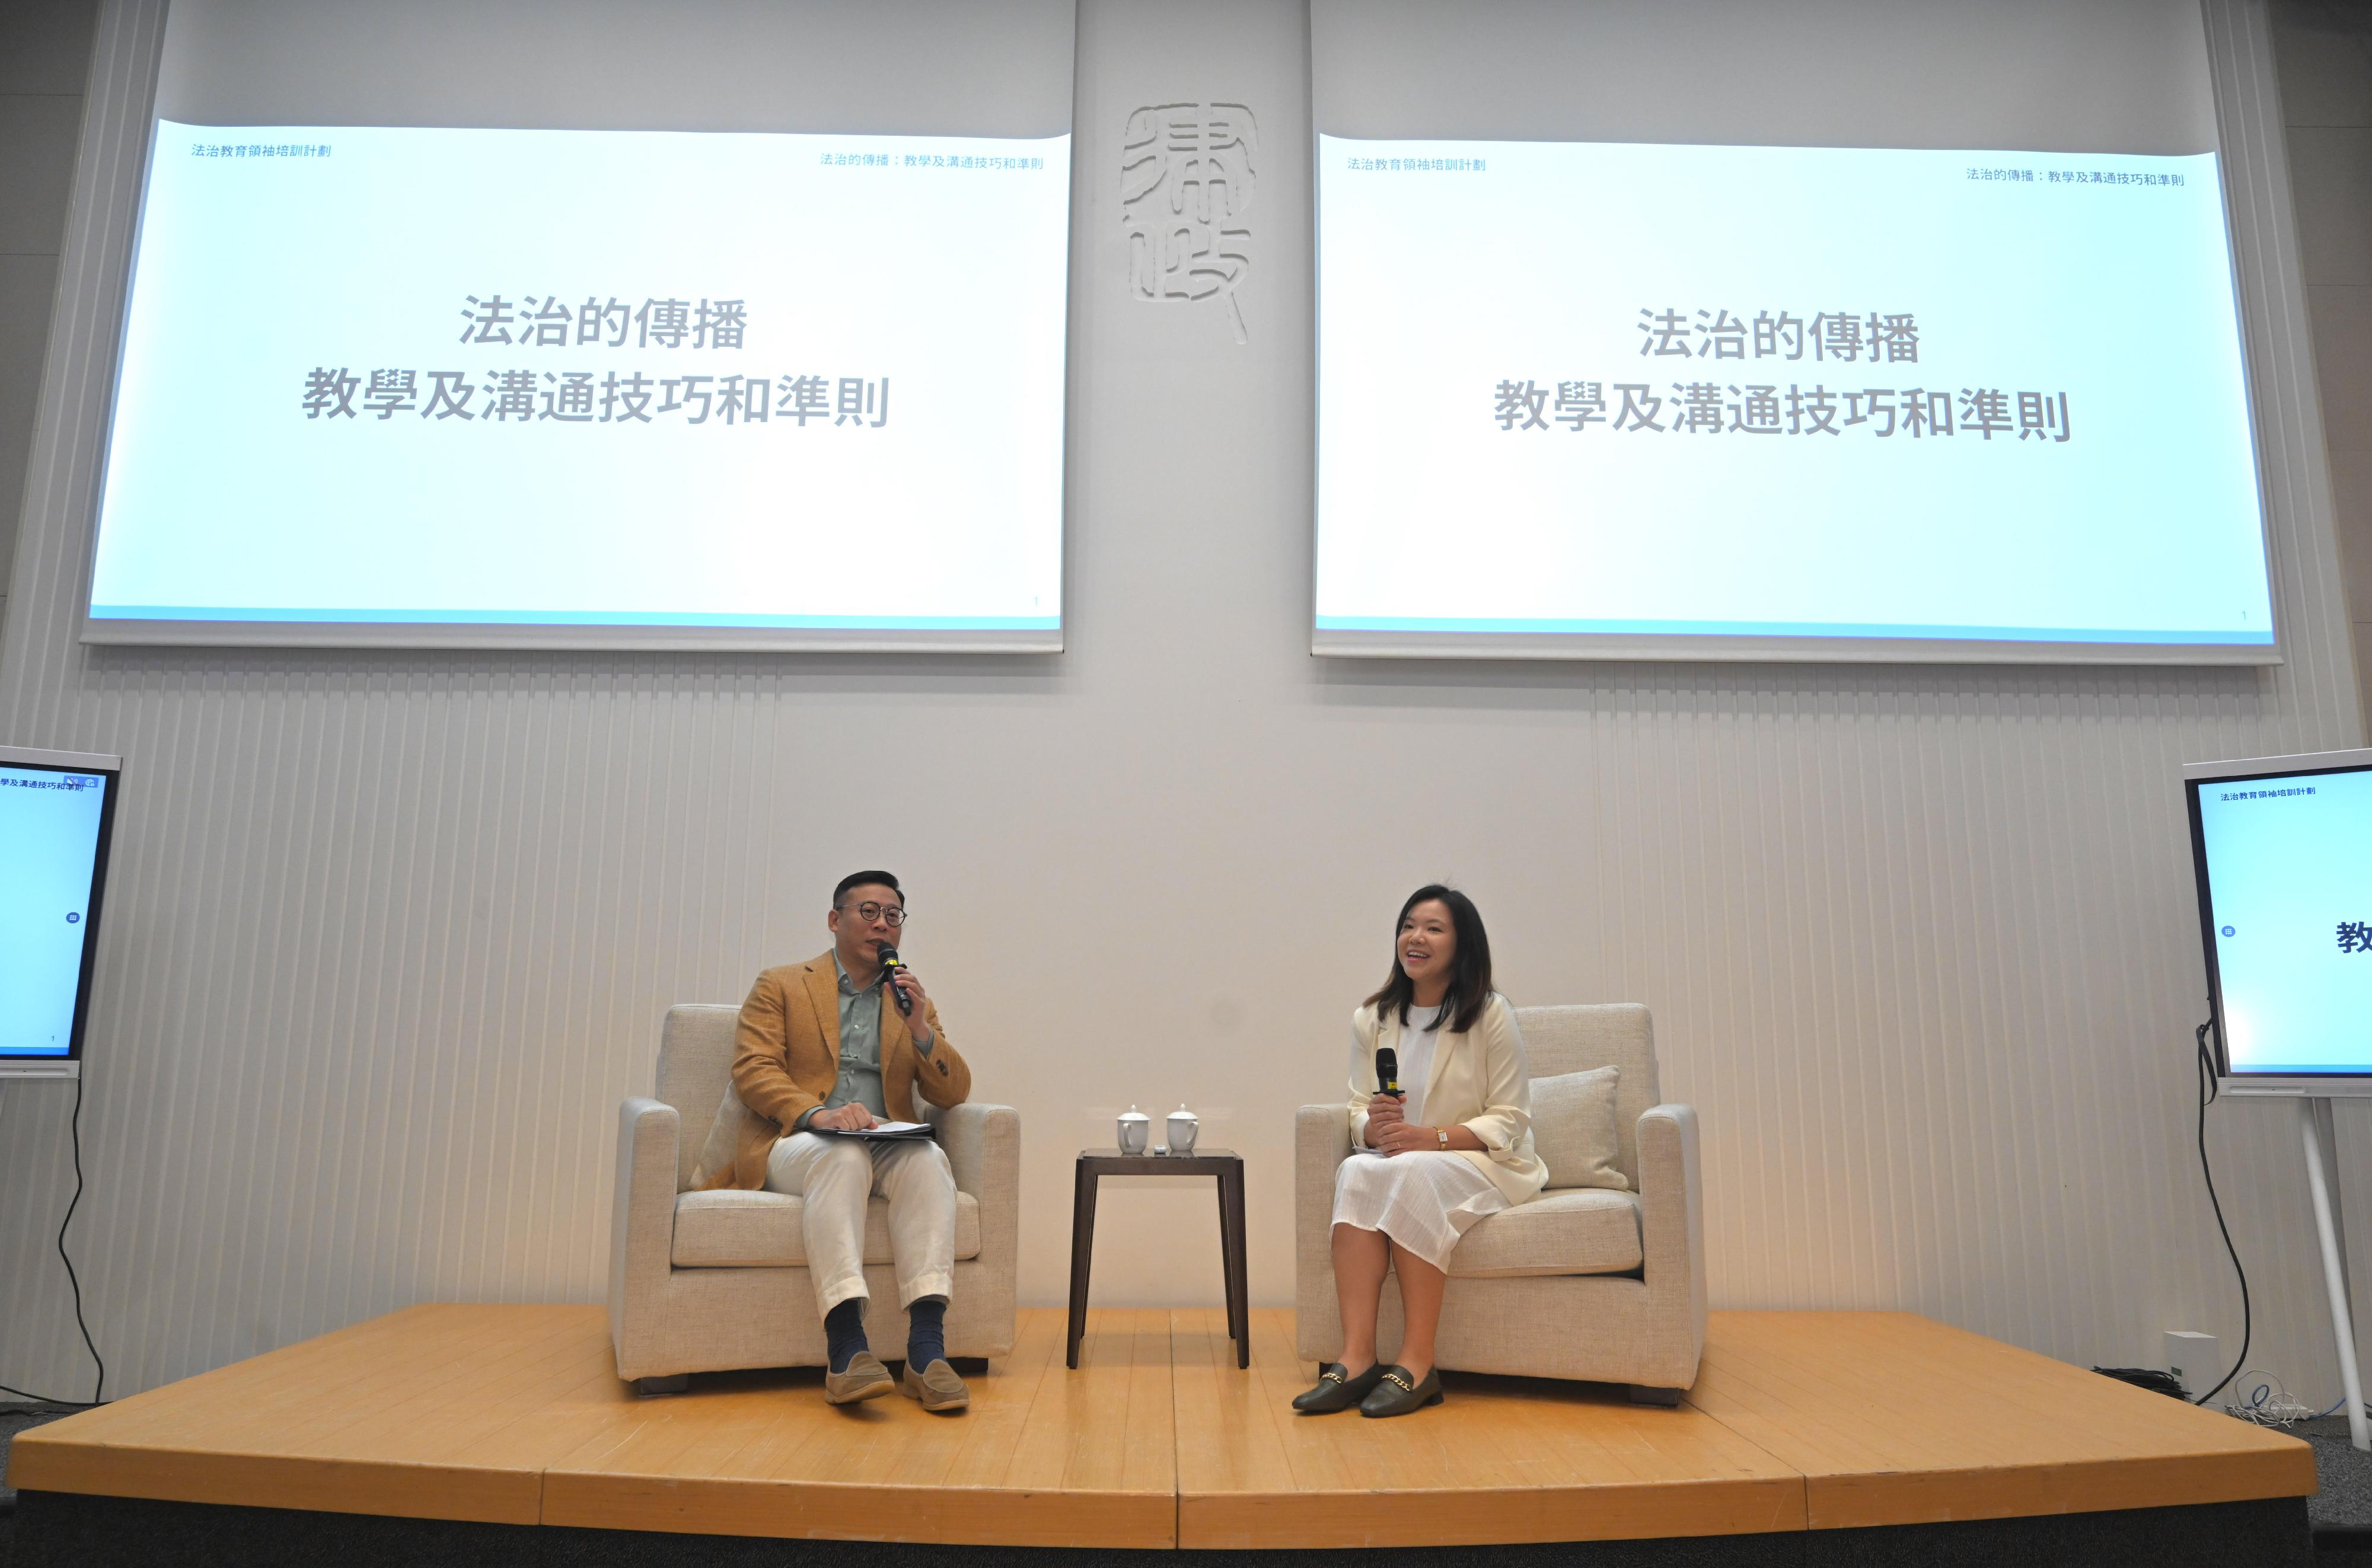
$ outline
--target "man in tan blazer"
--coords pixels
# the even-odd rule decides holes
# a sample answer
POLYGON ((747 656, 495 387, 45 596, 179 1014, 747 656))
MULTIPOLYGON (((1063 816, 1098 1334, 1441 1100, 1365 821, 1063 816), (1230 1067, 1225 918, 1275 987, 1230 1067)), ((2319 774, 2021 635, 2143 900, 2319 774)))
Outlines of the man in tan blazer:
POLYGON ((808 1264, 830 1345, 825 1395, 833 1404, 872 1399, 898 1387, 932 1411, 954 1411, 968 1405, 968 1391, 945 1357, 943 1328, 954 1262, 955 1187, 946 1153, 932 1139, 878 1141, 844 1136, 884 1121, 915 1121, 914 1094, 935 1106, 957 1106, 970 1095, 971 1071, 946 1037, 934 1004, 910 969, 883 970, 881 949, 895 947, 905 919, 904 898, 894 875, 878 870, 854 873, 836 887, 826 923, 834 946, 815 958, 769 969, 760 975, 740 1011, 732 1078, 742 1109, 730 1164, 695 1173, 698 1187, 771 1191, 801 1195, 808 1264), (867 1201, 875 1193, 885 1198, 901 1300, 911 1318, 903 1376, 896 1384, 868 1346, 862 1322, 868 1294, 862 1269, 867 1201))

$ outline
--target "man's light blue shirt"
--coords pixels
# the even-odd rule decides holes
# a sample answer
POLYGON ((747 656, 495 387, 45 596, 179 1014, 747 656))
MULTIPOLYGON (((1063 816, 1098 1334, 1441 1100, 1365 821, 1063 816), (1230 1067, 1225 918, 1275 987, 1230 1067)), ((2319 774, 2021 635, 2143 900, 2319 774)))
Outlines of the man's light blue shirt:
MULTIPOLYGON (((838 1070, 834 1087, 822 1105, 800 1115, 792 1130, 802 1131, 814 1115, 853 1103, 862 1103, 877 1120, 889 1121, 881 1071, 880 1024, 883 991, 880 983, 858 990, 834 950, 832 959, 837 979, 839 1046, 838 1070)), ((917 1051, 927 1058, 929 1052, 918 1045, 917 1051)))

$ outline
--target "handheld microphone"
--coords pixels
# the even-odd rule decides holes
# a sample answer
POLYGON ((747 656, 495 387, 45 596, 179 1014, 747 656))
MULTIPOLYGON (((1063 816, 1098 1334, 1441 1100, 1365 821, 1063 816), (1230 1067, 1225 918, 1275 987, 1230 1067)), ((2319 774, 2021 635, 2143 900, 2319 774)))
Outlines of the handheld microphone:
POLYGON ((904 992, 894 983, 894 977, 898 970, 905 967, 894 947, 885 944, 878 949, 878 959, 882 969, 882 983, 887 987, 901 1016, 911 1015, 913 1005, 904 992))
POLYGON ((1398 1066, 1396 1053, 1392 1048, 1379 1046, 1376 1052, 1376 1069, 1380 1092, 1399 1098, 1403 1095, 1398 1081, 1398 1066))

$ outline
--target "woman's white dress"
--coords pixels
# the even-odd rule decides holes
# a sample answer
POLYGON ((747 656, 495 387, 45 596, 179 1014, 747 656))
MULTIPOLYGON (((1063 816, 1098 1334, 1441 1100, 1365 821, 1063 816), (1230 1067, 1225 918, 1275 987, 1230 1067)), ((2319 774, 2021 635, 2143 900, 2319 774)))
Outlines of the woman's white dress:
MULTIPOLYGON (((1487 1176, 1459 1154, 1435 1150, 1387 1156, 1377 1150, 1355 1150, 1338 1168, 1332 1222, 1380 1232, 1444 1272, 1461 1235, 1482 1219, 1508 1206, 1506 1197, 1487 1176)), ((1411 1125, 1424 1125, 1424 1097, 1437 1042, 1440 1009, 1412 1007, 1401 1034, 1399 1059, 1400 1081, 1406 1093, 1403 1116, 1411 1125)))

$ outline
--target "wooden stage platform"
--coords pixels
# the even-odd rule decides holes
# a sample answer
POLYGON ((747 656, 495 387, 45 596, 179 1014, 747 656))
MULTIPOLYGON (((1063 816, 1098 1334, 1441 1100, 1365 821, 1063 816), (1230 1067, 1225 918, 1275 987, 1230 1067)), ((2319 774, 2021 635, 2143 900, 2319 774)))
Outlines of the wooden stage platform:
POLYGON ((2307 1444, 1912 1315, 1716 1312, 1700 1384, 1679 1409, 1637 1408, 1612 1387, 1452 1376, 1446 1405, 1400 1421, 1296 1417, 1286 1405, 1312 1371, 1292 1354, 1289 1312, 1255 1311, 1252 1366, 1238 1370, 1218 1310, 1097 1311, 1077 1372, 1064 1369, 1063 1312, 1028 1311, 1015 1353, 975 1378, 968 1414, 935 1417, 898 1396, 843 1410, 825 1406, 816 1372, 708 1376, 681 1396, 637 1400, 615 1377, 602 1309, 585 1306, 419 1306, 29 1432, 15 1443, 10 1481, 24 1491, 500 1524, 741 1536, 1145 1549, 1386 1547, 1751 1535, 2302 1497, 2316 1487, 2307 1444))

